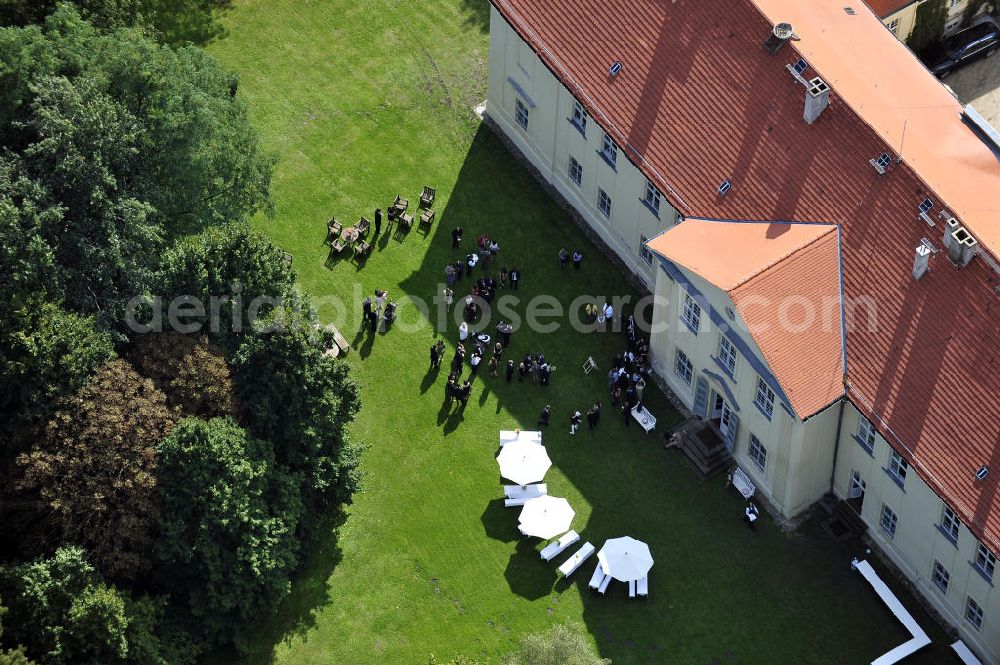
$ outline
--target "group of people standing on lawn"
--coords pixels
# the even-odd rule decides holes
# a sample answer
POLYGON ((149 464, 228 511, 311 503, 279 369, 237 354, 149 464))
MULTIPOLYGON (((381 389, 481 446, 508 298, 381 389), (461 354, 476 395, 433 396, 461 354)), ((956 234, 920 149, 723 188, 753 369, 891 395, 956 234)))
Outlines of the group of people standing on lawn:
POLYGON ((388 330, 395 317, 396 304, 388 301, 388 295, 387 291, 376 288, 374 292, 375 298, 374 302, 370 296, 366 296, 362 302, 363 318, 362 327, 367 326, 373 335, 377 330, 380 319, 383 321, 383 330, 388 330))

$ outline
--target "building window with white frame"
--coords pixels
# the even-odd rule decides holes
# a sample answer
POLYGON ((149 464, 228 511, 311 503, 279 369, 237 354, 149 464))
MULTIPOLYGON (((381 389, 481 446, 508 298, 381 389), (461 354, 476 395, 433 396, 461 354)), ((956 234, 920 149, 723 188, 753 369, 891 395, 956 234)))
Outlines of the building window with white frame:
POLYGON ((962 16, 960 15, 948 21, 945 25, 944 29, 944 33, 946 34, 957 29, 961 25, 962 21, 962 16))
POLYGON ((977 549, 974 563, 974 567, 980 572, 987 581, 992 582, 997 564, 997 557, 989 551, 989 550, 984 544, 980 543, 977 549))
POLYGON ((523 101, 517 97, 515 105, 515 115, 517 124, 524 130, 528 131, 529 114, 529 110, 523 101))
POLYGON ((890 540, 894 538, 896 532, 898 521, 897 515, 886 505, 883 503, 880 516, 879 525, 882 531, 890 540))
POLYGON ((773 415, 775 397, 774 393, 763 378, 758 376, 754 403, 767 418, 771 419, 773 415))
POLYGON ((875 431, 871 424, 862 416, 859 420, 858 432, 856 438, 858 442, 869 454, 873 454, 875 443, 875 431))
POLYGON ((616 168, 616 164, 618 149, 612 138, 606 133, 605 133, 602 140, 602 147, 600 153, 605 160, 612 168, 616 168))
POLYGON ((684 352, 679 347, 676 351, 674 370, 675 374, 681 378, 685 384, 690 385, 692 381, 693 373, 693 366, 690 360, 684 352))
POLYGON ((737 360, 737 352, 735 347, 726 335, 720 333, 720 340, 718 352, 718 359, 723 368, 731 377, 735 376, 735 372, 737 360))
POLYGON ((940 527, 941 531, 950 542, 957 545, 961 523, 956 514, 949 506, 945 505, 943 509, 940 527))
POLYGON ((898 18, 894 18, 888 23, 886 25, 889 30, 893 35, 898 37, 898 29, 900 21, 898 18))
POLYGON ((587 113, 579 102, 575 100, 574 104, 572 118, 572 123, 574 124, 584 137, 586 137, 586 133, 588 117, 587 113))
POLYGON ((694 300, 690 294, 685 294, 681 315, 682 320, 693 333, 698 334, 700 326, 700 322, 701 308, 694 300))
POLYGON ((908 464, 897 451, 892 451, 890 456, 889 465, 886 470, 891 477, 895 480, 900 487, 903 487, 908 469, 908 464))
POLYGON ((754 463, 757 468, 763 473, 766 467, 767 451, 758 438, 752 433, 749 440, 748 456, 754 463))
POLYGON ((582 185, 582 166, 573 156, 569 156, 569 162, 568 173, 570 178, 578 187, 582 185))
POLYGON ((947 594, 948 587, 950 579, 950 574, 939 561, 934 560, 934 563, 932 573, 932 580, 934 583, 943 594, 947 594))
POLYGON ((603 216, 610 219, 612 210, 612 202, 611 197, 602 189, 598 189, 598 207, 603 216))
POLYGON ((640 234, 639 249, 639 253, 641 260, 649 266, 652 266, 654 259, 652 251, 646 246, 648 239, 645 235, 640 234))
POLYGON ((982 607, 972 598, 968 596, 966 605, 965 616, 966 620, 974 627, 978 630, 982 628, 984 613, 982 607))
POLYGON ((659 191, 647 179, 643 199, 643 203, 659 218, 659 209, 661 196, 659 191))

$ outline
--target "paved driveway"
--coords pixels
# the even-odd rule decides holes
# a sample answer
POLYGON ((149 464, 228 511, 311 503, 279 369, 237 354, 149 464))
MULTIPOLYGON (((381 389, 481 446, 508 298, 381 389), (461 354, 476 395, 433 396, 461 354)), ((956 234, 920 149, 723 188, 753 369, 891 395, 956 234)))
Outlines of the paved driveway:
POLYGON ((971 102, 977 111, 995 127, 1000 129, 1000 53, 990 58, 981 59, 955 72, 942 81, 955 92, 963 104, 971 102))

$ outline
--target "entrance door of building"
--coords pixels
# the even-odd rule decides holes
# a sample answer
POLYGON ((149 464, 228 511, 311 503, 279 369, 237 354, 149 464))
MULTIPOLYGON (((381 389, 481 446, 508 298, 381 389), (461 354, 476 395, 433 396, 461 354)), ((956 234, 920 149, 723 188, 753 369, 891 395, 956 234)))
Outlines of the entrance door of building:
POLYGON ((724 399, 720 413, 719 428, 730 454, 733 454, 733 447, 738 420, 726 401, 724 399))
POLYGON ((847 503, 860 515, 862 511, 866 487, 866 483, 864 479, 857 470, 852 470, 851 478, 847 498, 847 503))

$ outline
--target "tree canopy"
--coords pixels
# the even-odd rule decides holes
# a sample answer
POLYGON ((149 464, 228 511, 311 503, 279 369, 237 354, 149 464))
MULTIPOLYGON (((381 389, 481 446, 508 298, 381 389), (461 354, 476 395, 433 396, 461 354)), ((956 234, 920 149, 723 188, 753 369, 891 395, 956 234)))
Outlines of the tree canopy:
POLYGON ((224 415, 232 415, 235 409, 231 373, 222 350, 208 342, 207 337, 170 332, 137 335, 135 344, 128 354, 129 360, 142 376, 149 378, 166 396, 168 405, 181 416, 198 416, 208 418, 224 415))
POLYGON ((315 321, 304 313, 284 308, 255 323, 235 353, 232 364, 244 420, 254 434, 273 443, 278 461, 294 471, 304 473, 306 486, 304 492, 310 503, 347 500, 357 486, 357 449, 351 442, 345 428, 359 408, 358 388, 348 374, 347 366, 325 356, 322 350, 322 337, 315 321))
POLYGON ((94 315, 107 330, 120 325, 125 302, 148 291, 151 277, 169 240, 209 225, 240 220, 269 205, 268 191, 273 159, 265 154, 247 117, 246 106, 235 93, 235 78, 202 50, 192 47, 176 49, 157 44, 135 29, 102 32, 83 20, 70 5, 61 5, 39 26, 0 30, 0 228, 19 247, 27 245, 37 261, 16 260, 6 255, 0 273, 9 273, 33 291, 44 286, 50 300, 62 300, 70 311, 94 315), (3 211, 5 201, 21 212, 3 211))
POLYGON ((546 632, 531 634, 524 637, 518 650, 505 657, 503 665, 611 665, 611 659, 602 658, 597 654, 582 630, 559 623, 546 632))
POLYGON ((289 591, 289 575, 298 560, 296 531, 302 512, 296 480, 275 462, 273 452, 267 442, 251 437, 230 418, 218 418, 206 421, 191 418, 181 421, 159 446, 162 508, 157 555, 156 576, 175 601, 181 603, 191 615, 191 630, 211 643, 228 640, 289 591))
POLYGON ((158 513, 155 448, 176 422, 162 393, 124 361, 116 359, 103 366, 86 386, 61 402, 49 421, 44 425, 31 449, 18 456, 19 490, 37 499, 34 512, 45 526, 39 537, 45 544, 75 543, 87 546, 101 570, 110 576, 131 578, 149 568, 148 554, 158 513))
POLYGON ((14 567, 0 569, 0 593, 17 621, 5 626, 14 642, 23 645, 29 655, 48 665, 59 665, 75 663, 100 663, 111 665, 125 662, 128 650, 126 635, 127 624, 124 599, 115 589, 104 584, 96 570, 88 563, 84 550, 76 547, 65 547, 56 551, 52 558, 41 559, 14 567))

